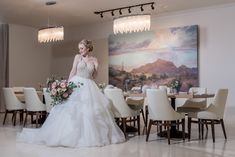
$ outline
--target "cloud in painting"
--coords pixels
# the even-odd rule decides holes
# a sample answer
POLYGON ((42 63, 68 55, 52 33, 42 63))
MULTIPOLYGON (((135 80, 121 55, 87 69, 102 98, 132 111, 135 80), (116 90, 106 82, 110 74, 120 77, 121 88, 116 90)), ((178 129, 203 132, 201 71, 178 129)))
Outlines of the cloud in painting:
POLYGON ((109 55, 117 55, 127 53, 131 53, 142 50, 142 49, 146 49, 151 42, 154 37, 154 32, 152 31, 147 31, 145 32, 141 32, 129 34, 114 35, 110 35, 109 38, 109 55))

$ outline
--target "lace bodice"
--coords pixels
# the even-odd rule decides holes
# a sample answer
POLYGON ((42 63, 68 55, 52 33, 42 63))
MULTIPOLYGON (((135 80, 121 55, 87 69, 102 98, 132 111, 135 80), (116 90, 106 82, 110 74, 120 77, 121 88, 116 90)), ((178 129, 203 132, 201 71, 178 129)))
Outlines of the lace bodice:
POLYGON ((97 62, 96 58, 92 57, 86 57, 88 58, 80 56, 79 57, 79 61, 77 65, 77 68, 76 75, 84 78, 89 78, 90 80, 93 76, 94 71, 97 70, 97 62))

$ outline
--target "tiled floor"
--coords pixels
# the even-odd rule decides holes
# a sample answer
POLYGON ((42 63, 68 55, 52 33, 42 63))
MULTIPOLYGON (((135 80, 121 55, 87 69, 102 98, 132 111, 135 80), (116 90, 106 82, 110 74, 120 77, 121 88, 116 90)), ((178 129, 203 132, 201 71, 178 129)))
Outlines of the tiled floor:
POLYGON ((225 121, 225 125, 228 137, 228 140, 224 140, 223 134, 220 125, 216 127, 216 142, 214 143, 212 142, 210 129, 209 128, 208 136, 207 140, 203 140, 199 141, 197 138, 197 129, 196 125, 193 126, 192 135, 192 139, 189 143, 187 140, 184 142, 177 140, 172 140, 172 144, 168 145, 166 139, 156 137, 155 129, 150 136, 150 141, 145 143, 145 135, 131 137, 127 142, 120 144, 106 146, 102 147, 84 148, 75 148, 53 147, 49 147, 42 145, 19 143, 16 142, 16 133, 22 129, 18 124, 15 128, 9 123, 3 126, 2 127, 2 122, 3 114, 0 114, 0 157, 76 157, 99 157, 97 156, 106 157, 132 157, 130 156, 137 157, 222 157, 220 156, 229 157, 235 157, 235 108, 229 107, 226 111, 225 121))

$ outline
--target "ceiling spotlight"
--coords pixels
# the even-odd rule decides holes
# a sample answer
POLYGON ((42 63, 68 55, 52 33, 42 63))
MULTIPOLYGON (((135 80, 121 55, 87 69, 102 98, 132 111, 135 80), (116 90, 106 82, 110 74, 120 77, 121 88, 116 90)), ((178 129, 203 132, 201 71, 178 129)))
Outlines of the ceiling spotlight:
POLYGON ((56 1, 50 1, 46 2, 47 7, 49 5, 55 5, 56 3, 56 1))
POLYGON ((111 15, 114 16, 114 11, 113 12, 112 10, 111 15))
POLYGON ((103 18, 103 13, 100 13, 100 17, 103 18))
POLYGON ((131 7, 128 8, 128 13, 131 13, 131 7))
POLYGON ((141 12, 143 12, 144 11, 143 6, 142 4, 141 6, 140 9, 141 7, 141 12))
POLYGON ((119 13, 121 16, 122 14, 122 12, 120 8, 119 13))
POLYGON ((154 10, 155 9, 153 3, 151 5, 151 9, 154 10))

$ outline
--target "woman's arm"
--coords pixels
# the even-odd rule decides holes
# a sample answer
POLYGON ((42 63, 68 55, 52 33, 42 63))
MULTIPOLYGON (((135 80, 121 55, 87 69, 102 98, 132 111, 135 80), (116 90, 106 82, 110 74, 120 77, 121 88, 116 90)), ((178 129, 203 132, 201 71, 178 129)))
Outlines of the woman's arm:
POLYGON ((74 59, 73 64, 69 77, 68 82, 70 81, 72 77, 76 74, 77 66, 77 64, 79 60, 77 59, 79 59, 79 55, 77 54, 74 59))

